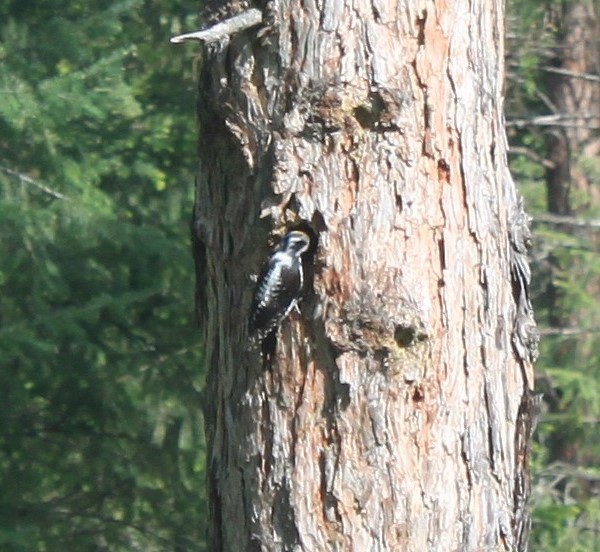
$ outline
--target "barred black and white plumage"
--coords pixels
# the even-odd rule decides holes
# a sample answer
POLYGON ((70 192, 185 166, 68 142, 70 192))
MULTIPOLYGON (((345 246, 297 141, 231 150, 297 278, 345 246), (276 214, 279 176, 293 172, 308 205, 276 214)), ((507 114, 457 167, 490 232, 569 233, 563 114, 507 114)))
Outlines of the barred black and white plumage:
POLYGON ((256 284, 249 320, 249 334, 252 341, 259 343, 272 333, 297 304, 302 295, 304 283, 304 277, 302 261, 302 254, 306 252, 310 245, 310 237, 303 231, 294 230, 285 235, 279 245, 269 258, 256 284))

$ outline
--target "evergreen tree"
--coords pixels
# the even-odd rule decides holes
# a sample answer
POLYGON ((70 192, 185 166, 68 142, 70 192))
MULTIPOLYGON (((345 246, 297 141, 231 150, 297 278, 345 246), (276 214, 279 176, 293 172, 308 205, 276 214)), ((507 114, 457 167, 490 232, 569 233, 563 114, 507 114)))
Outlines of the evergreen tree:
POLYGON ((545 413, 540 420, 534 466, 532 549, 547 552, 569 550, 584 551, 597 549, 600 514, 597 497, 600 486, 600 440, 596 425, 600 415, 600 342, 598 338, 600 265, 598 224, 594 222, 600 212, 598 193, 600 178, 597 155, 599 145, 600 95, 597 3, 586 0, 571 2, 530 1, 509 3, 510 40, 508 51, 510 72, 507 84, 507 118, 512 153, 512 168, 534 216, 533 298, 542 328, 541 353, 537 368, 537 387, 544 395, 545 413))
POLYGON ((204 449, 199 405, 203 366, 191 309, 193 295, 187 209, 193 190, 194 146, 192 58, 174 54, 167 39, 189 21, 184 3, 129 0, 118 2, 10 2, 0 6, 0 285, 0 377, 4 405, 0 412, 0 549, 5 550, 202 550, 204 509, 204 449))

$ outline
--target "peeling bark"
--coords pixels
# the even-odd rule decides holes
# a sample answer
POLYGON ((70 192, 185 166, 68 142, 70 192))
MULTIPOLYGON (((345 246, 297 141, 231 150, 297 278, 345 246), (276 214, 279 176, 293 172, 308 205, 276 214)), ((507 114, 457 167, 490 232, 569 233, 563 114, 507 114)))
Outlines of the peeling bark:
POLYGON ((503 2, 319 2, 279 1, 264 4, 263 24, 206 46, 199 85, 200 164, 193 224, 197 278, 197 305, 209 366, 206 410, 211 521, 210 550, 369 550, 526 550, 529 451, 534 405, 530 390, 536 345, 526 255, 527 223, 507 168, 501 91, 503 79, 503 2), (250 279, 282 229, 304 222, 319 234, 311 298, 280 327, 273 361, 268 363, 246 348, 246 324, 253 285, 250 279))

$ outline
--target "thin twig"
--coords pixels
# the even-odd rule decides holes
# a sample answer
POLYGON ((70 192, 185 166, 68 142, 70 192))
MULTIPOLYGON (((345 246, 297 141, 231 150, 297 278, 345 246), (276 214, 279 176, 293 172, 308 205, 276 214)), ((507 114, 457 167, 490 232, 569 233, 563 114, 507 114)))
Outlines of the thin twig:
POLYGON ((505 125, 508 127, 514 127, 521 128, 527 126, 544 126, 567 127, 572 127, 592 129, 598 129, 600 126, 576 123, 572 123, 575 121, 597 120, 599 115, 585 114, 572 115, 560 114, 554 114, 552 115, 546 115, 536 116, 528 118, 508 120, 505 125))
POLYGON ((547 159, 545 159, 529 148, 523 147, 511 146, 508 152, 509 155, 523 155, 547 168, 553 169, 556 165, 555 163, 547 159))
POLYGON ((243 13, 234 16, 218 23, 213 26, 203 30, 176 36, 170 39, 170 43, 181 43, 190 40, 196 40, 203 41, 207 43, 219 40, 260 24, 262 21, 262 12, 257 9, 251 9, 243 13))
POLYGON ((587 228, 600 228, 600 219, 583 219, 571 216, 548 214, 538 214, 533 217, 533 222, 553 224, 561 224, 578 227, 587 228))
MULTIPOLYGON (((557 106, 550 100, 549 96, 536 87, 534 93, 539 100, 543 102, 550 112, 557 112, 558 110, 557 106)), ((508 81, 513 80, 515 83, 525 85, 526 79, 521 77, 516 73, 508 72, 506 77, 508 81)))
POLYGON ((9 175, 18 178, 22 182, 26 184, 30 185, 40 190, 57 199, 68 199, 68 197, 50 188, 45 185, 38 182, 27 176, 5 167, 0 166, 0 170, 9 175))
POLYGON ((542 66, 541 69, 546 72, 553 73, 578 79, 590 81, 595 82, 600 82, 600 76, 588 73, 584 73, 572 71, 565 69, 549 66, 542 66))
POLYGON ((571 336, 578 335, 595 334, 600 333, 600 329, 576 328, 555 328, 549 327, 547 328, 538 328, 537 332, 541 336, 571 336))

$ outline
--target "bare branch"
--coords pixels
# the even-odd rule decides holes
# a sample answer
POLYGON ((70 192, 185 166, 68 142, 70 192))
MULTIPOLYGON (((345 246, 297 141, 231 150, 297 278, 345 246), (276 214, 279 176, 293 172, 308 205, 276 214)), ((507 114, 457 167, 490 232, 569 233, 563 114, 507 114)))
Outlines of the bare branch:
MULTIPOLYGON (((553 112, 557 112, 558 110, 557 106, 555 105, 547 95, 536 86, 534 93, 537 98, 544 103, 548 110, 553 112)), ((509 71, 506 76, 507 81, 513 81, 518 84, 525 85, 526 81, 524 78, 520 77, 518 73, 509 71)), ((516 68, 519 65, 514 64, 516 68)))
POLYGON ((542 66, 541 69, 546 72, 567 76, 578 79, 596 82, 600 83, 600 76, 588 73, 584 73, 572 71, 565 69, 549 66, 542 66))
POLYGON ((600 475, 594 469, 587 469, 565 462, 557 461, 543 468, 539 475, 543 477, 549 475, 551 476, 572 477, 589 481, 600 481, 600 475))
POLYGON ((581 114, 574 116, 563 114, 555 114, 551 115, 544 115, 527 118, 508 120, 506 122, 506 127, 511 127, 522 128, 528 126, 541 126, 564 127, 577 128, 600 129, 600 125, 596 124, 583 124, 578 121, 587 121, 598 120, 598 116, 590 114, 581 114))
POLYGON ((550 168, 551 169, 555 168, 555 163, 549 160, 544 158, 531 149, 524 147, 511 146, 508 152, 509 155, 523 155, 527 157, 535 162, 540 164, 546 168, 550 168))
POLYGON ((540 336, 569 336, 578 335, 595 334, 600 333, 600 329, 582 328, 569 328, 551 327, 546 328, 538 328, 538 332, 540 336))
POLYGON ((21 182, 32 186, 57 199, 69 199, 68 197, 25 175, 8 168, 0 166, 0 170, 5 173, 11 176, 18 178, 21 182))
POLYGON ((190 40, 194 40, 203 41, 207 43, 214 42, 260 24, 262 21, 262 12, 257 9, 251 9, 247 11, 229 18, 203 30, 176 36, 170 39, 170 43, 181 43, 190 40))
POLYGON ((534 223, 560 224, 584 228, 600 228, 600 219, 583 219, 571 216, 557 215, 547 213, 545 214, 541 214, 535 215, 532 219, 534 223))

